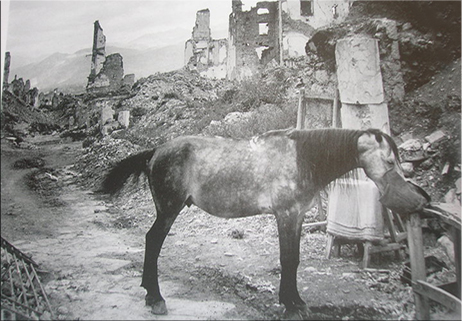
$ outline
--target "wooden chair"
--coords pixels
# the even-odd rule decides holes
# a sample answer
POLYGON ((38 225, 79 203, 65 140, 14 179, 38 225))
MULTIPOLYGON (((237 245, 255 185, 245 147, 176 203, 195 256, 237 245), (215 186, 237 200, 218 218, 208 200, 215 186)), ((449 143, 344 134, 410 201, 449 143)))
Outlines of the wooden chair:
POLYGON ((336 256, 340 256, 341 245, 347 243, 356 243, 363 257, 362 264, 362 268, 367 268, 370 263, 371 254, 389 251, 395 251, 395 255, 398 260, 400 257, 400 250, 405 248, 405 244, 401 243, 407 238, 407 233, 404 225, 400 217, 400 216, 383 206, 382 207, 382 214, 384 219, 385 225, 388 229, 389 235, 385 236, 384 240, 377 243, 367 240, 350 240, 338 237, 328 232, 328 236, 326 250, 326 258, 330 258, 332 255, 336 256))

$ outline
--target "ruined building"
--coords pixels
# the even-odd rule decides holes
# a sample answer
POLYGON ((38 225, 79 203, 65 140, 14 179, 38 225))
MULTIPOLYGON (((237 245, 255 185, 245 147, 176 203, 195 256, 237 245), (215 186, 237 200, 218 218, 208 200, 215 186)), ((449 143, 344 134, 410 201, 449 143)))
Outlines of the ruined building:
POLYGON ((89 83, 94 81, 97 75, 102 68, 106 55, 105 50, 106 38, 104 34, 103 35, 103 30, 98 20, 94 22, 94 28, 93 45, 92 49, 91 68, 90 74, 88 78, 89 79, 89 83))
POLYGON ((196 22, 192 34, 192 38, 186 41, 185 48, 185 66, 191 70, 196 70, 202 74, 211 78, 226 78, 227 39, 223 39, 215 40, 211 38, 210 21, 210 13, 209 9, 197 11, 196 18, 196 22))
POLYGON ((124 91, 129 90, 134 83, 134 74, 129 74, 124 77, 123 61, 123 57, 118 53, 113 54, 106 56, 105 43, 106 45, 106 38, 100 25, 99 21, 95 21, 94 26, 93 48, 92 53, 91 68, 86 89, 88 93, 104 94, 124 91))
POLYGON ((10 68, 11 57, 10 52, 6 52, 5 54, 4 65, 3 84, 3 90, 9 89, 8 88, 8 83, 10 68))
POLYGON ((198 11, 196 18, 196 25, 193 30, 192 38, 185 43, 185 67, 197 70, 203 75, 224 78, 225 73, 228 79, 242 79, 253 74, 268 64, 287 64, 290 60, 306 55, 306 47, 311 37, 316 29, 328 25, 342 22, 348 14, 351 0, 284 0, 259 2, 248 11, 243 11, 241 0, 232 0, 232 12, 229 17, 229 27, 227 45, 225 45, 224 39, 216 40, 211 39, 209 26, 210 14, 209 9, 198 11), (218 73, 217 69, 221 70, 226 67, 226 72, 218 73))
POLYGON ((7 92, 15 97, 15 98, 20 100, 23 104, 31 106, 36 107, 40 106, 40 100, 38 99, 39 93, 38 88, 31 88, 30 80, 26 80, 25 83, 22 77, 18 79, 16 74, 13 82, 9 83, 9 79, 11 58, 10 52, 6 52, 5 54, 3 86, 2 89, 4 94, 7 92))

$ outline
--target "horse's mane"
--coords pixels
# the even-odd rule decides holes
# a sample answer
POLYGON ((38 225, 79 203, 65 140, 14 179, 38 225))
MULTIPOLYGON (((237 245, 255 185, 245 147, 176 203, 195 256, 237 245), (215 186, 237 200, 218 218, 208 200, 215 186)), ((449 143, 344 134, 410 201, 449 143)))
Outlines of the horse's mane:
POLYGON ((347 173, 346 177, 356 179, 354 172, 348 172, 352 169, 358 167, 358 138, 365 133, 375 135, 377 141, 381 142, 383 137, 389 143, 396 157, 398 157, 398 150, 392 138, 379 130, 375 129, 362 130, 340 129, 316 129, 312 130, 295 130, 288 132, 289 137, 295 141, 296 154, 300 183, 311 181, 316 188, 322 189, 333 180, 347 173))

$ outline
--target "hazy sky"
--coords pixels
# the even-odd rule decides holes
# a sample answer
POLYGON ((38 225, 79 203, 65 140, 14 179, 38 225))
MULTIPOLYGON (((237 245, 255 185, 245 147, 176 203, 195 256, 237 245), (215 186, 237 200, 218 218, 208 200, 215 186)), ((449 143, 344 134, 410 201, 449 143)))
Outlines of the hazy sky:
MULTIPOLYGON (((93 35, 93 24, 95 20, 99 20, 107 40, 106 45, 126 45, 143 35, 175 30, 177 35, 184 32, 186 41, 190 36, 195 22, 196 12, 201 9, 210 8, 212 38, 223 38, 227 37, 228 17, 231 12, 231 0, 157 0, 137 1, 133 0, 65 1, 26 1, 12 0, 9 4, 9 10, 6 40, 6 50, 11 52, 13 65, 14 57, 42 58, 55 52, 72 53, 82 49, 91 47, 93 35)), ((256 1, 249 0, 243 1, 245 5, 254 5, 256 1)), ((2 9, 2 21, 4 13, 2 9)))

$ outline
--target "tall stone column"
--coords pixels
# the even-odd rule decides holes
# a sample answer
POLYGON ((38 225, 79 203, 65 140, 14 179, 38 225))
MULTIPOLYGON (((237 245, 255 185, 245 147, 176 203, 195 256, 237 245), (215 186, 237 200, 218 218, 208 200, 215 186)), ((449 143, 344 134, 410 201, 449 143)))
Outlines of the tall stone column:
POLYGON ((341 108, 341 120, 343 128, 358 129, 377 128, 389 134, 390 132, 388 109, 384 96, 378 44, 377 40, 372 38, 361 36, 355 36, 338 40, 335 52, 337 67, 338 88, 340 96, 341 108))
POLYGON ((96 76, 102 68, 106 57, 105 54, 105 48, 106 38, 104 34, 103 35, 103 30, 98 20, 94 22, 94 30, 93 43, 92 54, 91 67, 88 84, 93 82, 96 76))
POLYGON ((10 68, 11 57, 10 52, 6 52, 5 55, 4 65, 3 82, 3 90, 4 90, 8 89, 8 84, 9 84, 8 80, 9 76, 10 68))

